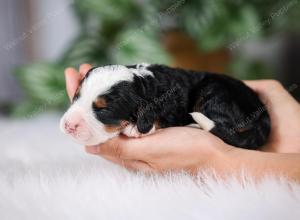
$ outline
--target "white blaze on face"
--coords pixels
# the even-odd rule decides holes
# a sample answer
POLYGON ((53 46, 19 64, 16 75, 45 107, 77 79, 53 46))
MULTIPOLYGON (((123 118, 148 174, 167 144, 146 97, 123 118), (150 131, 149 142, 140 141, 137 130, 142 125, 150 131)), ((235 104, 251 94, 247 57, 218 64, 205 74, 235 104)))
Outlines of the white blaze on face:
POLYGON ((96 68, 90 72, 89 76, 82 82, 79 98, 74 102, 63 116, 60 122, 60 127, 63 132, 72 136, 78 143, 86 145, 94 145, 105 142, 107 140, 118 135, 121 131, 109 132, 105 131, 105 125, 98 120, 96 118, 92 108, 92 103, 96 100, 98 96, 103 94, 109 90, 114 85, 121 81, 132 81, 135 74, 141 76, 148 75, 152 75, 152 73, 145 69, 146 65, 141 65, 136 69, 129 69, 125 66, 117 65, 110 65, 112 66, 107 66, 96 68))

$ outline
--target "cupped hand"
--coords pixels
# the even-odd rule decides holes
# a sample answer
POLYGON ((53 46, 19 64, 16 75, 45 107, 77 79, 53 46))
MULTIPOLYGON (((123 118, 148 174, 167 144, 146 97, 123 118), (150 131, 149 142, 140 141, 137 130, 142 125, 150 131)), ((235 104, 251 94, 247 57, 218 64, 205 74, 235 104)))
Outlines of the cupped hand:
MULTIPOLYGON (((295 153, 300 152, 300 105, 278 81, 272 80, 257 80, 255 81, 244 81, 247 85, 257 92, 269 113, 271 121, 271 133, 268 142, 262 149, 264 151, 276 152, 285 153, 295 153)), ((294 89, 297 89, 297 86, 295 85, 294 89)))
POLYGON ((150 171, 154 171, 158 172, 172 170, 185 170, 191 172, 197 171, 199 168, 212 167, 215 169, 223 169, 226 158, 225 156, 226 152, 234 148, 226 144, 220 139, 213 135, 205 131, 194 128, 184 127, 172 127, 158 130, 153 134, 140 138, 129 138, 121 135, 97 146, 86 146, 86 152, 101 156, 118 164, 134 170, 141 170, 146 172, 150 171))

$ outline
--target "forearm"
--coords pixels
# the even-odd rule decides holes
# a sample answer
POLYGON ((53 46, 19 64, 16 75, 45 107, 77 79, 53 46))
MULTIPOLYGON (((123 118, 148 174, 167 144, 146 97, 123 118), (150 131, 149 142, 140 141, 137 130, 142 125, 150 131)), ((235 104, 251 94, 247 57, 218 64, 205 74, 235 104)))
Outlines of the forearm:
POLYGON ((283 176, 291 180, 300 182, 300 154, 284 153, 274 153, 257 151, 235 148, 225 153, 226 154, 223 160, 225 162, 226 160, 226 165, 221 168, 221 165, 219 168, 221 174, 231 174, 235 172, 238 175, 243 171, 257 179, 259 179, 267 175, 279 176, 283 176))

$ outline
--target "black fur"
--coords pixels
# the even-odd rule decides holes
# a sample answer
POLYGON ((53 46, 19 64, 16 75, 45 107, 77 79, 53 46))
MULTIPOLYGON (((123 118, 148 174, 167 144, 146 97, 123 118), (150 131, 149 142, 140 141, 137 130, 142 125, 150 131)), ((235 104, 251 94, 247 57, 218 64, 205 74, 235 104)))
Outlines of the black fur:
MULTIPOLYGON (((255 92, 240 81, 224 75, 211 73, 190 71, 176 68, 172 68, 162 65, 150 65, 147 69, 153 73, 154 77, 150 76, 141 77, 135 76, 132 82, 123 81, 113 86, 106 94, 102 94, 107 103, 107 107, 99 109, 93 106, 94 111, 98 119, 105 124, 117 125, 122 120, 126 120, 137 125, 139 132, 144 133, 149 132, 155 122, 159 122, 160 127, 183 126, 193 123, 195 123, 189 113, 194 112, 200 112, 216 123, 216 125, 210 132, 219 137, 227 143, 241 148, 256 149, 267 141, 270 130, 270 121, 268 113, 259 99, 255 92)), ((130 68, 135 68, 135 64, 127 67, 130 68)))

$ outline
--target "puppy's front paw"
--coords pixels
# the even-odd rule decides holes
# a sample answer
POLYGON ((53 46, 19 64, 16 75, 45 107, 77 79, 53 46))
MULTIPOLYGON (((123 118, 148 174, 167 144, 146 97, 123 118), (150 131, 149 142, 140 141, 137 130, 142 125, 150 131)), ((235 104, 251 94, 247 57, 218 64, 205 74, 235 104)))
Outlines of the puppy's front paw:
POLYGON ((123 129, 122 133, 128 137, 132 137, 137 138, 141 137, 146 136, 155 132, 155 126, 153 126, 151 130, 148 133, 144 134, 140 133, 138 130, 136 125, 130 124, 128 125, 123 129))
POLYGON ((123 130, 122 133, 128 137, 133 137, 137 138, 142 136, 142 135, 138 130, 136 125, 131 124, 127 125, 123 130))

